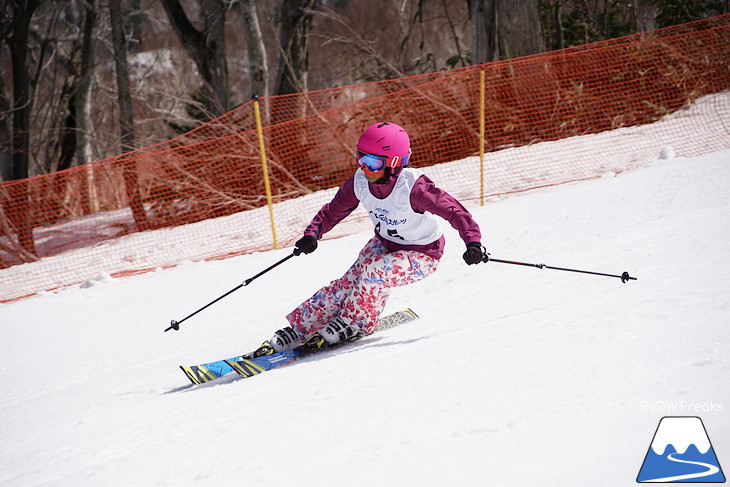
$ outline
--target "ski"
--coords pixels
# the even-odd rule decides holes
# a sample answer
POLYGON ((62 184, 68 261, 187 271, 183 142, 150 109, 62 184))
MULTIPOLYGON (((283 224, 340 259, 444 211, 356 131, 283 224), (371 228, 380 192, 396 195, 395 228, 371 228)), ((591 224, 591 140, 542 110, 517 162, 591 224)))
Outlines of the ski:
MULTIPOLYGON (((304 347, 299 347, 295 349, 255 358, 251 357, 252 353, 234 356, 227 359, 197 365, 179 366, 193 385, 198 385, 212 381, 234 371, 243 377, 250 377, 283 365, 288 364, 313 353, 304 347)), ((374 332, 379 332, 419 318, 417 314, 408 307, 388 315, 379 319, 374 332)), ((319 353, 326 350, 340 346, 341 344, 323 348, 315 353, 319 353)))
MULTIPOLYGON (((347 341, 324 347, 313 352, 305 346, 300 346, 295 349, 255 358, 246 356, 240 357, 234 360, 230 360, 226 361, 232 368, 234 372, 245 378, 251 377, 272 369, 291 363, 304 357, 314 354, 318 354, 357 340, 357 339, 347 341)), ((380 319, 377 324, 374 333, 417 319, 418 315, 410 309, 407 308, 396 312, 380 319)))

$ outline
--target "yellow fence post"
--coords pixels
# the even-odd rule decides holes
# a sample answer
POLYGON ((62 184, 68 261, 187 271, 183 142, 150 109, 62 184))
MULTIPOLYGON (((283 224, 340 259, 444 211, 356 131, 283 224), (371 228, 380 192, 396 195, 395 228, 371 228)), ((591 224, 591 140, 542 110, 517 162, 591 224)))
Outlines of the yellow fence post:
POLYGON ((485 191, 485 177, 484 158, 485 136, 485 69, 480 69, 480 85, 479 96, 480 100, 479 117, 479 149, 480 171, 480 205, 484 207, 485 191))
POLYGON ((272 198, 270 186, 267 162, 260 112, 258 96, 254 94, 253 98, 253 102, 257 131, 261 161, 266 197, 270 220, 273 240, 273 248, 278 250, 278 245, 273 211, 272 198))

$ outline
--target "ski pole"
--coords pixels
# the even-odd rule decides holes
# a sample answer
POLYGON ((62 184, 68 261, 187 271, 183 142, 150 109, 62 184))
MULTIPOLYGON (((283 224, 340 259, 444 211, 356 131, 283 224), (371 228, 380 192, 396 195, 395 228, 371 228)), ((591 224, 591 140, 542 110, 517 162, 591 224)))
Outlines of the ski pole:
POLYGON ((533 267, 542 269, 544 268, 548 269, 572 272, 588 274, 602 276, 620 278, 624 284, 630 280, 637 280, 637 278, 630 276, 628 272, 624 272, 620 275, 602 273, 591 271, 573 269, 549 266, 544 264, 537 264, 514 261, 491 258, 487 253, 483 261, 486 262, 494 262, 517 265, 533 267))
POLYGON ((250 284, 254 280, 278 266, 298 254, 292 253, 252 277, 245 280, 245 281, 229 291, 179 321, 173 320, 168 328, 164 330, 166 332, 172 329, 179 330, 179 325, 183 322, 188 319, 212 305, 229 295, 241 288, 250 284))

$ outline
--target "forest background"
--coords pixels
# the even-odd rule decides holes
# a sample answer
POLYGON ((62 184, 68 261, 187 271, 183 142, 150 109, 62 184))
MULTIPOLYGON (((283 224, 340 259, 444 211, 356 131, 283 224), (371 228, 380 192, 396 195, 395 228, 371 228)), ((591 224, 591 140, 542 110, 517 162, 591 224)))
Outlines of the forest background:
POLYGON ((186 132, 250 100, 253 94, 261 96, 282 95, 394 78, 538 53, 645 31, 730 12, 729 0, 347 0, 3 0, 0 12, 0 181, 20 179, 58 171, 161 142, 186 132))

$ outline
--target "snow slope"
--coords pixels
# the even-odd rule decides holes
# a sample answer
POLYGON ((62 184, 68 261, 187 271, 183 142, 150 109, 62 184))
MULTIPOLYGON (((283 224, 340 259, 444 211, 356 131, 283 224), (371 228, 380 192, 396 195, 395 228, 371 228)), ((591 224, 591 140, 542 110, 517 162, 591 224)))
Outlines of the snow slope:
POLYGON ((283 316, 322 284, 344 272, 371 231, 323 242, 315 254, 295 258, 185 323, 178 332, 162 333, 172 319, 179 319, 291 252, 291 248, 207 263, 188 262, 174 268, 117 280, 101 273, 81 286, 0 306, 0 486, 158 486, 283 485, 286 480, 301 485, 615 486, 633 484, 660 418, 668 414, 701 416, 721 465, 730 465, 729 305, 730 215, 730 149, 691 159, 662 160, 623 174, 513 197, 472 211, 483 229, 485 244, 494 257, 620 274, 626 270, 639 279, 625 284, 616 279, 494 263, 467 267, 460 258, 464 248, 454 231, 445 228, 449 242, 440 270, 423 282, 394 291, 387 311, 410 305, 422 319, 365 339, 357 345, 249 379, 228 377, 210 385, 191 387, 177 366, 221 358, 252 348, 284 324, 283 316))

